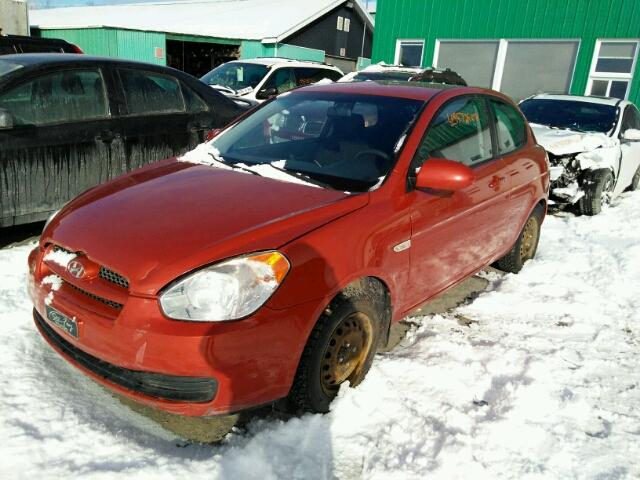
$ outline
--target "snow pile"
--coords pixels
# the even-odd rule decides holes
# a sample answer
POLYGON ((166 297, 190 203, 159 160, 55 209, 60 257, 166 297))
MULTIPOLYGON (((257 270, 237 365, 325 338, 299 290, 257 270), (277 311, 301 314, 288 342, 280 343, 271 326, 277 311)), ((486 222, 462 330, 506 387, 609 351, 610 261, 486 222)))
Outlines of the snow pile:
POLYGON ((482 274, 490 283, 486 293, 449 314, 418 318, 407 338, 392 352, 379 355, 367 379, 356 389, 344 389, 329 415, 307 415, 285 421, 271 418, 254 419, 247 432, 236 430, 220 447, 187 444, 116 402, 109 394, 62 361, 40 338, 32 323, 24 282, 28 247, 0 250, 0 383, 0 435, 5 439, 0 457, 0 478, 135 478, 331 479, 470 479, 606 478, 629 479, 640 478, 640 295, 640 193, 625 194, 601 215, 593 217, 549 217, 544 223, 538 256, 518 275, 482 274))

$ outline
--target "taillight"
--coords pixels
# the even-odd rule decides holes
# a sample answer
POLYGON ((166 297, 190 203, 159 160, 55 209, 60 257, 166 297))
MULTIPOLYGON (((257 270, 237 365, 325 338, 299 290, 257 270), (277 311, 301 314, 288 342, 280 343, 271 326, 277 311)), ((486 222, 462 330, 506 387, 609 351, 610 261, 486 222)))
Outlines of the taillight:
POLYGON ((84 54, 84 52, 78 46, 74 44, 70 44, 72 48, 73 52, 73 53, 80 54, 84 54))

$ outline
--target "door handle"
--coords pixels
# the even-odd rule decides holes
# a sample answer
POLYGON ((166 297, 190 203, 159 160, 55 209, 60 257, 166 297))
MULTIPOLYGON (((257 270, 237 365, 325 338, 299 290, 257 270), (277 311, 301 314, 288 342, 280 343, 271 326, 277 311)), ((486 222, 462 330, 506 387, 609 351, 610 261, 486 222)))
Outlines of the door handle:
POLYGON ((505 177, 503 177, 495 175, 496 176, 493 176, 489 184, 490 189, 499 190, 501 184, 505 179, 505 177))
POLYGON ((108 144, 112 142, 119 137, 119 135, 110 130, 106 130, 101 132, 96 136, 96 141, 101 141, 108 144))

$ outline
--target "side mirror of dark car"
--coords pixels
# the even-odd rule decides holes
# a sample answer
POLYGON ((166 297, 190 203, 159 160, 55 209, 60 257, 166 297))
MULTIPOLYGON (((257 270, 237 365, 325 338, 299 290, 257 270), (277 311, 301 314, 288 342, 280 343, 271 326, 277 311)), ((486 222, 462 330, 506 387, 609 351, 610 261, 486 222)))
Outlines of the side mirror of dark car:
POLYGON ((4 109, 0 109, 0 129, 12 129, 14 126, 14 122, 12 114, 8 111, 4 109))
POLYGON ((424 189, 442 191, 456 191, 464 189, 474 183, 475 179, 475 175, 472 169, 461 163, 445 159, 435 158, 428 158, 418 172, 415 185, 417 189, 424 189))
POLYGON ((269 99, 278 95, 278 90, 274 87, 270 87, 268 88, 262 89, 257 92, 256 97, 257 98, 263 100, 269 99))
POLYGON ((640 142, 640 130, 636 129, 627 129, 627 130, 623 132, 621 138, 624 143, 636 142, 640 142))

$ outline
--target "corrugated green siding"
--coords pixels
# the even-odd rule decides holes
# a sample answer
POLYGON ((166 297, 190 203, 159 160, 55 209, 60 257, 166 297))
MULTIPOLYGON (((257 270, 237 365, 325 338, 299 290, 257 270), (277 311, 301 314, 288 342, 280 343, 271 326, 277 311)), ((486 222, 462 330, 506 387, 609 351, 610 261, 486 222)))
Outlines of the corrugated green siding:
POLYGON ((146 32, 127 30, 116 30, 117 46, 117 57, 125 59, 141 61, 162 65, 166 65, 166 41, 164 33, 146 32), (156 48, 162 48, 162 57, 156 59, 155 52, 156 48))
MULTIPOLYGON (((600 38, 640 38, 640 0, 377 0, 376 25, 372 57, 374 62, 394 62, 396 39, 425 39, 423 65, 432 65, 436 39, 469 39, 580 38, 581 42, 571 89, 571 93, 584 95, 596 41, 600 38)), ((637 64, 629 96, 630 100, 640 103, 640 60, 637 64)))
POLYGON ((277 48, 273 45, 265 45, 258 41, 242 41, 241 48, 241 58, 246 59, 262 57, 271 57, 275 56, 299 60, 303 60, 324 62, 325 58, 325 52, 321 50, 307 48, 286 44, 278 44, 277 48))
POLYGON ((69 29, 41 30, 41 36, 48 38, 60 38, 68 41, 78 46, 87 54, 92 55, 116 57, 118 53, 116 37, 116 31, 111 29, 95 28, 87 29, 69 29))

